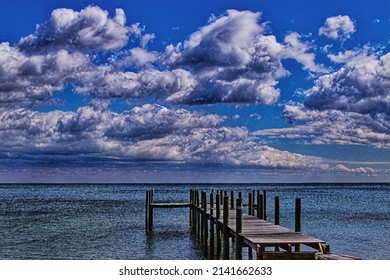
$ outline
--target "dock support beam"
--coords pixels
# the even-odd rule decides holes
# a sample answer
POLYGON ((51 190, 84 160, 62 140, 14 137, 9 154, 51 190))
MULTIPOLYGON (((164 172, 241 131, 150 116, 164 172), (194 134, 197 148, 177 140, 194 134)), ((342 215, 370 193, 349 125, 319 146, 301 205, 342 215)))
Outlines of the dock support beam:
POLYGON ((229 233, 228 229, 229 221, 229 198, 228 196, 224 196, 223 205, 223 258, 224 260, 228 260, 229 258, 229 233))
MULTIPOLYGON (((301 232, 301 200, 300 198, 296 198, 295 203, 295 232, 301 232)), ((295 251, 298 252, 300 251, 300 246, 298 245, 296 246, 295 247, 295 251)))
POLYGON ((150 233, 152 231, 153 225, 153 209, 152 205, 153 201, 153 190, 150 190, 146 192, 146 201, 145 206, 146 210, 145 217, 145 227, 146 233, 150 233))
POLYGON ((236 238, 235 254, 236 260, 242 260, 242 249, 243 245, 242 242, 242 238, 241 233, 242 235, 242 222, 243 218, 242 203, 242 199, 238 198, 236 202, 236 234, 235 238, 236 238))
POLYGON ((266 194, 266 190, 263 190, 263 219, 266 220, 267 220, 267 205, 266 200, 267 202, 266 194))
POLYGON ((214 214, 214 192, 213 190, 210 194, 210 233, 209 252, 209 257, 210 259, 214 259, 215 253, 215 245, 214 241, 215 239, 214 234, 215 236, 215 231, 214 218, 213 220, 214 214))

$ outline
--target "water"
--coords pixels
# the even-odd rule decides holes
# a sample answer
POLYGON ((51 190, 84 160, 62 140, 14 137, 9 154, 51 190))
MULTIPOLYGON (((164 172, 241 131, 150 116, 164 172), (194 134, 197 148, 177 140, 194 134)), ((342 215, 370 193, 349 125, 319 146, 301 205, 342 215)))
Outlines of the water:
POLYGON ((188 201, 190 188, 196 188, 200 190, 221 189, 232 191, 267 190, 268 219, 273 221, 273 196, 280 196, 281 211, 280 224, 289 228, 294 229, 294 204, 296 196, 302 198, 302 232, 329 242, 333 252, 361 257, 365 259, 390 259, 390 184, 358 184, 266 185, 241 185, 237 184, 221 185, 91 185, 13 185, 0 185, 0 259, 173 259, 203 259, 202 250, 190 232, 188 222, 188 209, 155 209, 154 234, 145 235, 144 208, 145 190, 155 188, 155 201, 188 201))

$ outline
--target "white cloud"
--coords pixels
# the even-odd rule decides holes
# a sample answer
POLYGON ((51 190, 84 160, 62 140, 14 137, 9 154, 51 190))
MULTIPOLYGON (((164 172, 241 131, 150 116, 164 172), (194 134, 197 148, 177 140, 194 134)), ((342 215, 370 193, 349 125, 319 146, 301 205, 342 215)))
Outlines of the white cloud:
POLYGON ((126 20, 123 9, 116 9, 116 15, 110 19, 107 12, 96 6, 89 6, 79 12, 69 9, 63 8, 54 10, 51 15, 50 19, 42 25, 38 26, 35 33, 21 39, 18 45, 20 49, 26 52, 38 52, 42 51, 63 49, 81 51, 106 51, 119 49, 126 46, 132 29, 125 26, 126 20))
POLYGON ((371 168, 367 167, 366 167, 348 168, 348 167, 342 164, 338 164, 337 166, 336 164, 336 169, 340 171, 351 173, 355 173, 370 174, 374 174, 375 172, 375 170, 371 168))
POLYGON ((324 35, 329 38, 334 40, 341 39, 345 40, 350 38, 352 34, 356 32, 355 26, 354 23, 348 15, 343 15, 345 16, 337 15, 339 16, 331 17, 327 18, 324 24, 324 26, 319 29, 319 35, 324 35))
POLYGON ((191 71, 197 84, 193 91, 186 92, 186 95, 172 96, 168 99, 175 103, 187 103, 191 104, 224 102, 237 103, 249 102, 270 105, 275 104, 280 95, 280 91, 277 87, 279 80, 289 75, 288 71, 283 68, 282 61, 286 59, 294 59, 303 65, 304 69, 312 72, 321 73, 328 72, 323 66, 315 63, 315 54, 310 52, 311 45, 301 42, 301 36, 294 31, 285 38, 285 44, 278 43, 274 35, 264 35, 265 25, 259 23, 261 14, 244 11, 228 10, 225 16, 217 17, 212 17, 208 25, 204 26, 190 36, 188 40, 181 44, 167 46, 163 56, 165 63, 173 67, 185 67, 191 71))
POLYGON ((79 93, 87 94, 95 97, 104 98, 139 98, 151 96, 155 96, 160 99, 168 99, 172 96, 184 94, 192 89, 196 84, 190 72, 180 69, 159 71, 154 69, 147 69, 137 72, 122 72, 107 66, 100 66, 78 78, 79 82, 76 89, 79 93))
POLYGON ((72 80, 71 76, 76 72, 90 67, 90 63, 86 56, 78 52, 70 53, 64 50, 55 53, 51 53, 43 55, 26 55, 19 51, 19 49, 11 46, 7 43, 0 43, 0 104, 8 104, 8 106, 30 105, 48 98, 52 93, 62 90, 67 82, 72 80))
POLYGON ((254 132, 253 135, 260 137, 279 138, 285 138, 308 142, 314 144, 363 145, 369 145, 381 148, 390 148, 390 141, 389 120, 381 119, 375 116, 351 112, 345 112, 338 110, 331 109, 325 110, 310 110, 300 105, 287 105, 284 111, 284 117, 291 122, 305 124, 297 124, 292 127, 275 129, 266 129, 254 132))
POLYGON ((351 57, 345 65, 339 70, 330 74, 322 76, 316 81, 314 87, 306 91, 305 106, 309 108, 322 109, 335 109, 379 116, 378 118, 390 117, 390 96, 389 92, 390 84, 390 52, 380 57, 373 55, 362 55, 351 57), (384 117, 379 117, 382 113, 384 117))
POLYGON ((311 48, 309 44, 301 42, 301 36, 296 32, 292 32, 285 37, 284 41, 286 44, 284 51, 284 56, 287 58, 292 58, 296 60, 303 65, 304 69, 312 72, 321 73, 325 73, 329 71, 322 65, 315 64, 315 54, 308 52, 311 48))
POLYGON ((258 23, 261 14, 244 11, 228 10, 226 15, 212 19, 210 23, 191 35, 188 40, 175 46, 170 45, 165 49, 164 58, 166 63, 172 67, 185 67, 190 68, 197 83, 196 87, 185 95, 171 96, 169 100, 175 103, 185 103, 252 102, 266 104, 274 104, 279 97, 281 91, 276 88, 279 79, 289 75, 282 65, 281 61, 283 46, 277 42, 274 36, 263 35, 264 27, 258 23))
POLYGON ((14 74, 5 73, 0 81, 0 99, 2 103, 15 101, 32 103, 46 100, 55 92, 63 89, 65 85, 73 85, 78 93, 101 98, 135 98, 153 96, 174 104, 201 104, 225 102, 232 103, 256 103, 268 105, 275 104, 280 97, 279 80, 289 75, 282 65, 282 60, 292 58, 303 64, 305 69, 315 72, 324 72, 322 66, 315 64, 309 45, 301 42, 299 34, 293 33, 286 37, 284 45, 277 42, 275 36, 263 34, 265 27, 258 22, 261 14, 244 11, 228 10, 225 15, 214 19, 194 33, 182 44, 167 46, 163 54, 145 50, 147 43, 154 39, 154 34, 143 34, 146 28, 137 23, 125 27, 126 18, 123 10, 117 8, 115 17, 109 19, 108 12, 91 5, 79 12, 68 9, 60 9, 54 10, 50 19, 38 28, 34 34, 22 39, 17 47, 3 46, 3 55, 13 64, 14 74), (108 64, 100 64, 98 55, 87 55, 91 51, 105 51, 120 48, 126 44, 131 34, 140 41, 141 47, 135 47, 111 57, 108 64), (10 57, 15 56, 15 62, 10 57), (23 65, 19 61, 26 61, 23 65), (55 64, 49 62, 55 60, 55 64))
POLYGON ((55 158, 62 153, 64 161, 68 156, 71 160, 73 155, 77 155, 79 160, 98 156, 103 161, 116 159, 121 160, 149 160, 197 163, 206 163, 273 167, 326 169, 329 167, 326 162, 319 158, 300 155, 278 150, 267 146, 259 145, 251 141, 248 132, 245 128, 232 128, 220 126, 225 118, 216 115, 193 112, 182 109, 169 109, 163 106, 154 104, 146 104, 121 113, 115 113, 109 110, 108 102, 94 101, 90 105, 80 108, 75 112, 54 111, 50 112, 39 112, 23 109, 9 110, 1 109, 0 114, 0 154, 15 157, 33 159, 51 159, 53 153, 55 158))
POLYGON ((141 38, 140 41, 140 45, 142 48, 146 48, 147 45, 155 39, 155 34, 151 34, 147 33, 148 34, 144 34, 141 38))
POLYGON ((128 51, 128 55, 123 58, 120 60, 115 62, 115 66, 121 67, 129 67, 144 68, 146 67, 151 68, 153 63, 154 63, 158 60, 158 56, 159 56, 157 52, 149 52, 143 48, 133 48, 128 51))

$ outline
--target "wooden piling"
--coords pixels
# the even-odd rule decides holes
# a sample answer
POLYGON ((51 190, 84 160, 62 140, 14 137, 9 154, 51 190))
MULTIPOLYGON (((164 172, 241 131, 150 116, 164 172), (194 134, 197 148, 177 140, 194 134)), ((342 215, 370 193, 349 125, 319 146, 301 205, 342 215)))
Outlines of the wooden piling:
POLYGON ((223 258, 224 260, 228 260, 229 258, 229 231, 228 227, 229 223, 229 198, 228 196, 224 196, 223 205, 223 228, 224 226, 223 233, 223 258))
MULTIPOLYGON (((204 213, 202 210, 200 213, 200 220, 201 218, 200 227, 200 242, 202 246, 204 243, 204 213)), ((204 198, 205 192, 202 191, 201 194, 200 209, 203 210, 204 206, 204 198)))
POLYGON ((150 233, 149 221, 150 209, 150 198, 149 200, 150 192, 148 191, 146 191, 146 195, 145 208, 146 209, 145 214, 145 229, 146 233, 150 233))
POLYGON ((209 257, 210 259, 214 259, 215 253, 215 245, 214 241, 215 239, 214 234, 215 236, 215 231, 214 218, 213 220, 214 214, 214 192, 213 190, 210 194, 210 199, 209 197, 210 203, 210 235, 209 240, 210 238, 209 247, 209 257))
POLYGON ((203 209, 202 207, 203 213, 203 243, 205 250, 205 255, 207 258, 208 254, 208 227, 207 208, 207 196, 206 192, 204 192, 203 199, 203 209))
POLYGON ((231 191, 230 200, 230 209, 234 209, 234 191, 231 191))
POLYGON ((279 225, 280 223, 280 200, 279 196, 275 196, 274 201, 275 199, 274 204, 274 215, 275 215, 274 219, 274 223, 275 225, 279 225))
POLYGON ((220 198, 221 194, 218 190, 218 192, 216 196, 216 220, 217 218, 216 225, 216 236, 217 250, 216 255, 217 259, 220 259, 221 257, 222 244, 221 237, 221 227, 219 222, 220 222, 221 215, 220 204, 220 198))
POLYGON ((146 233, 150 233, 152 231, 153 225, 153 205, 152 207, 153 199, 153 190, 150 190, 146 192, 146 206, 145 225, 146 233))
POLYGON ((236 241, 235 246, 235 256, 236 260, 241 260, 242 258, 242 246, 243 248, 242 239, 242 235, 241 237, 242 231, 242 222, 243 218, 242 203, 242 199, 238 198, 236 201, 236 233, 235 237, 236 241))
POLYGON ((198 240, 200 240, 201 236, 200 237, 201 231, 201 220, 199 208, 200 205, 199 192, 197 189, 195 193, 196 205, 196 235, 198 240))
POLYGON ((249 192, 248 197, 248 215, 250 215, 251 216, 253 212, 253 201, 252 194, 253 193, 249 192))
POLYGON ((262 219, 264 218, 263 212, 264 208, 263 203, 263 195, 259 193, 261 192, 259 190, 257 193, 257 218, 262 219))
MULTIPOLYGON (((295 232, 301 232, 301 200, 300 198, 296 198, 295 203, 295 232)), ((300 246, 298 245, 296 246, 295 247, 295 251, 298 252, 300 251, 300 246)))
MULTIPOLYGON (((190 206, 189 209, 189 224, 192 232, 193 226, 193 207, 190 206)), ((190 203, 192 206, 193 202, 193 189, 190 189, 190 203)))
POLYGON ((267 202, 266 194, 266 190, 263 190, 263 219, 266 220, 267 220, 267 205, 266 200, 267 202))

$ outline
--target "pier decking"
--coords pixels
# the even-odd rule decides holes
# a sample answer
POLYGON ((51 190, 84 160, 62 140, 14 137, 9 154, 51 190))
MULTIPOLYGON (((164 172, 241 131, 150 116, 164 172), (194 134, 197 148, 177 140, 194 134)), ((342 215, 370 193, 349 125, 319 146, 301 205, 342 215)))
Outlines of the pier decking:
MULTIPOLYGON (((239 259, 243 258, 243 248, 248 248, 248 258, 252 259, 254 251, 257 259, 326 259, 326 257, 320 257, 330 253, 329 245, 323 240, 301 233, 301 200, 296 198, 295 211, 295 231, 279 225, 279 197, 275 197, 274 223, 267 221, 266 192, 250 192, 248 196, 248 204, 243 204, 242 194, 238 192, 238 197, 235 201, 233 191, 228 197, 227 192, 218 191, 209 193, 201 192, 201 198, 198 190, 190 190, 190 202, 174 203, 157 203, 153 201, 154 191, 146 191, 146 203, 145 228, 147 233, 151 233, 153 226, 153 208, 190 208, 189 219, 191 229, 203 247, 206 257, 213 259, 228 259, 232 257, 239 259), (247 208, 247 213, 243 213, 243 208, 247 208), (254 202, 257 196, 257 203, 254 202)), ((332 255, 335 259, 338 255, 332 255)))

